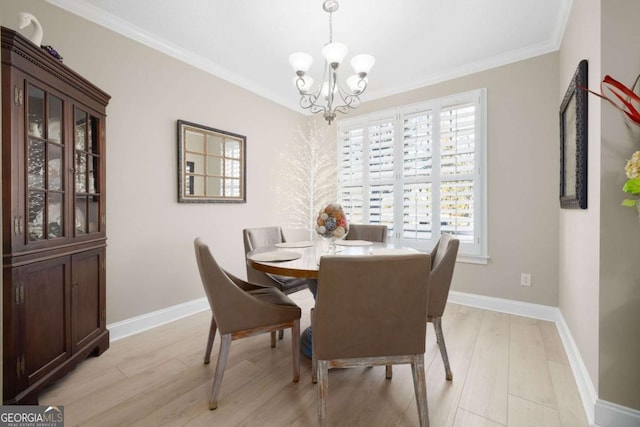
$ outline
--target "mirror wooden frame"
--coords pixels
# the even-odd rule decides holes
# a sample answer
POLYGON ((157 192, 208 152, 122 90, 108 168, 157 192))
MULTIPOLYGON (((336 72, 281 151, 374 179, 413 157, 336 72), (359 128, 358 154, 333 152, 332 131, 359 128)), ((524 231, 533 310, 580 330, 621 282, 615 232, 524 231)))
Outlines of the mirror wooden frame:
POLYGON ((178 150, 178 203, 246 203, 246 136, 241 135, 178 119, 177 124, 178 150), (193 162, 189 162, 188 158, 195 159, 201 158, 200 166, 195 166, 193 162))
POLYGON ((587 91, 582 89, 588 87, 588 65, 587 60, 581 60, 567 90, 560 107, 560 152, 561 156, 560 175, 560 208, 587 209, 587 167, 588 145, 588 110, 587 91))

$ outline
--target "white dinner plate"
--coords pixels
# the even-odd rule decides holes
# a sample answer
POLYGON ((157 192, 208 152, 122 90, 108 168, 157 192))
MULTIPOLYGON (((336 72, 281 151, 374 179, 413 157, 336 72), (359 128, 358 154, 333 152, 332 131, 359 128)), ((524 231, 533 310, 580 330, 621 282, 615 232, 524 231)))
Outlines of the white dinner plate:
POLYGON ((341 241, 336 241, 336 245, 345 246, 369 246, 373 244, 372 242, 363 240, 339 240, 341 241))
POLYGON ((415 254, 419 253, 418 251, 410 249, 383 248, 378 248, 380 249, 374 249, 370 250, 370 254, 373 255, 398 255, 415 254))
POLYGON ((301 254, 297 252, 279 251, 275 251, 271 252, 268 252, 253 254, 250 258, 255 261, 262 262, 277 262, 294 260, 300 258, 301 254))
POLYGON ((290 242, 283 242, 275 244, 276 247, 283 248, 299 248, 310 247, 314 245, 314 242, 310 241, 294 241, 290 242))

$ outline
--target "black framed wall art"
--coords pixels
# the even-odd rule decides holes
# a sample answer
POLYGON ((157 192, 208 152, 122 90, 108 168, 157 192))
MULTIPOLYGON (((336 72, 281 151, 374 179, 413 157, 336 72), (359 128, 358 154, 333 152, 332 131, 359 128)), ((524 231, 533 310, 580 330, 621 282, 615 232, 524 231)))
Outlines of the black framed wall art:
POLYGON ((561 208, 582 209, 587 209, 587 179, 588 135, 588 114, 587 91, 582 89, 588 87, 588 64, 586 60, 581 60, 562 101, 559 114, 560 124, 560 202, 561 208))

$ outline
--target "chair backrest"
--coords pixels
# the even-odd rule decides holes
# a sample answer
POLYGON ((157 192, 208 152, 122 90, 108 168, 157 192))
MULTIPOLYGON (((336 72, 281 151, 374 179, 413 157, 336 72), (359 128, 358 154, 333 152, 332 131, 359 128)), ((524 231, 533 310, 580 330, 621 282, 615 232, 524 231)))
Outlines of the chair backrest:
POLYGON ((313 337, 314 351, 318 360, 422 354, 425 350, 426 316, 429 286, 430 259, 428 254, 417 253, 408 255, 366 256, 323 256, 320 261, 318 290, 314 312, 313 337))
MULTIPOLYGON (((243 238, 245 253, 245 257, 252 250, 258 247, 267 246, 271 246, 285 241, 284 235, 281 227, 277 226, 265 227, 243 229, 243 238)), ((263 272, 253 269, 247 264, 246 266, 247 278, 249 282, 269 286, 274 286, 274 281, 270 276, 263 272)))
POLYGON ((448 296, 457 255, 459 247, 459 239, 455 238, 447 233, 442 233, 441 237, 431 253, 431 259, 432 265, 428 317, 442 317, 448 297, 448 296))
POLYGON ((256 304, 255 298, 248 294, 234 282, 233 277, 220 267, 214 258, 208 246, 200 238, 196 238, 194 244, 196 259, 200 275, 214 318, 219 329, 222 334, 246 329, 252 325, 255 320, 251 317, 259 314, 251 308, 256 304))
POLYGON ((273 226, 271 227, 263 227, 244 229, 243 233, 245 252, 246 253, 258 247, 267 246, 271 246, 285 241, 284 235, 281 227, 277 226, 273 226))
POLYGON ((387 238, 388 230, 387 225, 367 224, 349 224, 349 231, 346 237, 346 240, 363 240, 367 241, 385 243, 387 238))

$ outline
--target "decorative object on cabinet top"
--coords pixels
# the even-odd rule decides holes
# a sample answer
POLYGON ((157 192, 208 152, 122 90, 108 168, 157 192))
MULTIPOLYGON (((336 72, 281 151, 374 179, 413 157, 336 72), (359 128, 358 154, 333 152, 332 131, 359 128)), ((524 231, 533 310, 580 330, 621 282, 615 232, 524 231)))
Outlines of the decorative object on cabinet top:
POLYGON ((105 92, 97 87, 88 80, 50 55, 43 55, 43 50, 40 46, 36 46, 20 33, 2 26, 1 43, 2 49, 7 49, 12 55, 16 55, 36 66, 45 72, 51 74, 61 81, 87 96, 91 98, 92 102, 88 105, 94 108, 99 108, 103 105, 107 105, 111 97, 105 92))
POLYGON ((33 14, 26 12, 19 12, 19 29, 23 29, 29 26, 33 26, 33 33, 28 39, 37 46, 41 46, 42 41, 43 37, 43 30, 42 26, 38 20, 33 14))

